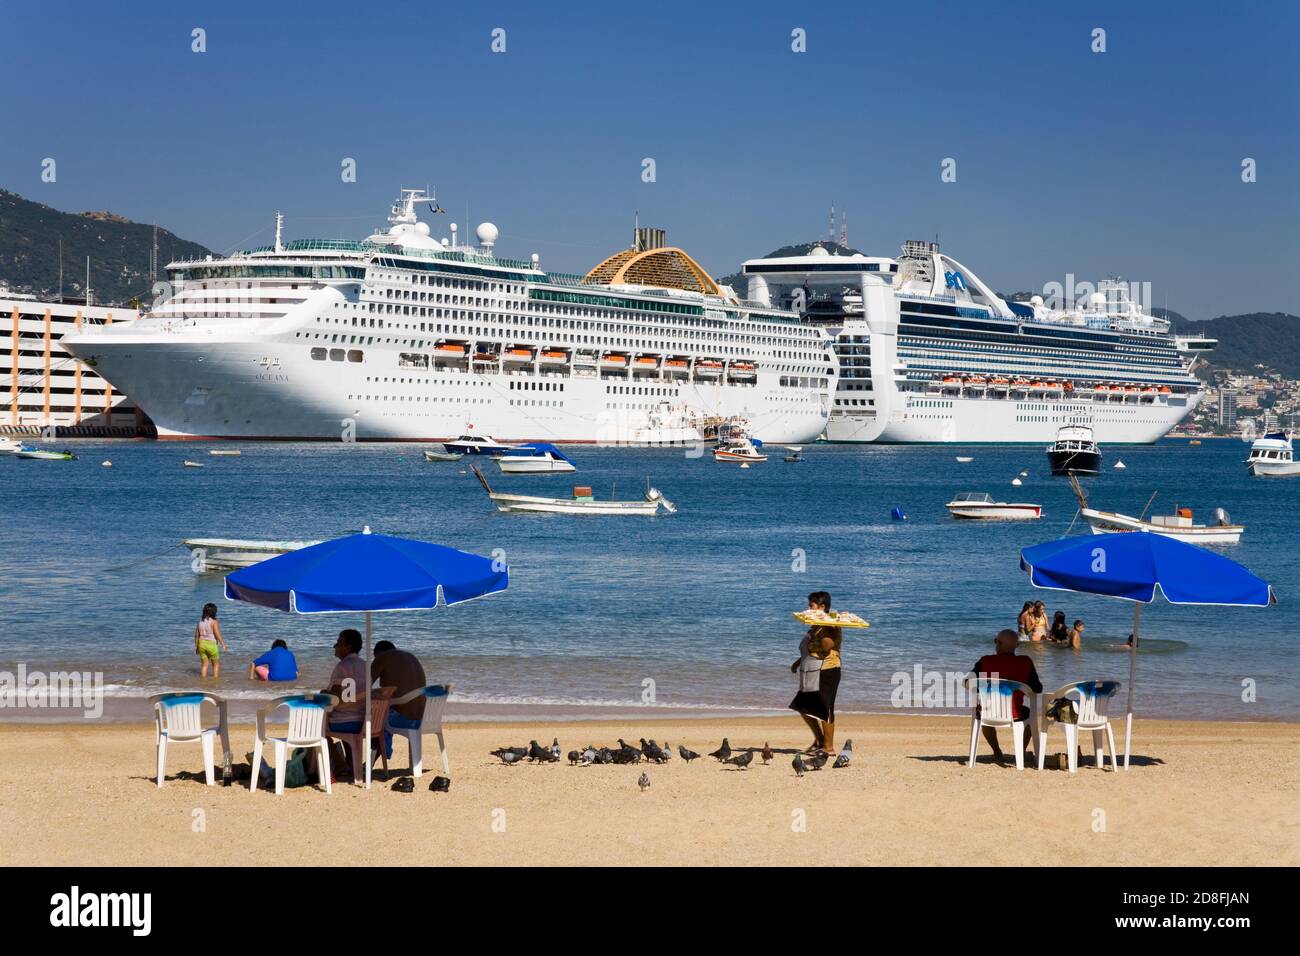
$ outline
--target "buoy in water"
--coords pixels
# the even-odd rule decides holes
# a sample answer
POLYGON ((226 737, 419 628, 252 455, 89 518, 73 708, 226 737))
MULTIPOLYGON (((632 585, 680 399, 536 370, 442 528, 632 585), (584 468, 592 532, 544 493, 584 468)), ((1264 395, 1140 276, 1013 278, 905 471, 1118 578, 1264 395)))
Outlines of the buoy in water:
POLYGON ((895 521, 901 521, 906 520, 906 516, 903 510, 898 507, 893 507, 891 510, 891 519, 895 521))
POLYGON ((750 466, 748 462, 743 462, 740 467, 743 469, 748 469, 750 466))
POLYGON ((1019 477, 1012 479, 1014 480, 1010 483, 1014 486, 1021 486, 1023 483, 1019 477))
POLYGON ((1119 459, 1113 467, 1117 470, 1125 470, 1127 467, 1123 461, 1119 459))
POLYGON ((1028 470, 1023 470, 1019 473, 1019 477, 1023 478, 1029 476, 1028 470))
POLYGON ((109 460, 106 460, 101 463, 102 467, 109 468, 113 467, 113 463, 109 460))

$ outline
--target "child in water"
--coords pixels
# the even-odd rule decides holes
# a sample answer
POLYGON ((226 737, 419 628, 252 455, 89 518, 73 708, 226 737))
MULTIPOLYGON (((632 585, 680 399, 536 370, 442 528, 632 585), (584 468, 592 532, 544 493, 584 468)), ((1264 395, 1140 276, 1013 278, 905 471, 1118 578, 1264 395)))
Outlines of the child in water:
POLYGON ((218 644, 221 650, 229 650, 222 634, 217 618, 217 606, 211 602, 203 606, 201 619, 194 631, 195 652, 201 659, 201 677, 207 677, 209 661, 212 665, 214 678, 220 678, 220 655, 218 644))

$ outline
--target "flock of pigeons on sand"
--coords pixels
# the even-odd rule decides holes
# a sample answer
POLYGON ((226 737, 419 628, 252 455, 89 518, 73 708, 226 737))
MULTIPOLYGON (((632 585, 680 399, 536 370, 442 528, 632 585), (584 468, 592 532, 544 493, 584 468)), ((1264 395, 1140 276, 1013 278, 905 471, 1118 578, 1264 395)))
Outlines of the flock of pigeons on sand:
MULTIPOLYGON (((589 746, 582 750, 569 750, 567 757, 570 766, 586 766, 606 764, 625 765, 647 762, 662 765, 672 759, 672 747, 666 740, 662 748, 653 740, 640 739, 640 746, 636 747, 619 738, 617 748, 589 746)), ((504 764, 515 765, 529 760, 537 764, 560 762, 562 751, 557 737, 547 748, 533 739, 527 747, 503 747, 490 752, 504 764)), ((771 763, 776 752, 767 743, 761 748, 743 748, 734 751, 725 736, 720 748, 707 755, 722 763, 746 771, 758 752, 764 765, 771 763)), ((831 757, 828 753, 805 754, 796 752, 791 764, 796 775, 802 777, 805 772, 821 770, 831 757)), ((848 767, 852 757, 852 740, 847 740, 831 765, 836 769, 848 767)), ((702 756, 679 744, 677 750, 681 759, 688 764, 702 756)), ((649 776, 643 772, 638 782, 642 792, 650 786, 649 776)))

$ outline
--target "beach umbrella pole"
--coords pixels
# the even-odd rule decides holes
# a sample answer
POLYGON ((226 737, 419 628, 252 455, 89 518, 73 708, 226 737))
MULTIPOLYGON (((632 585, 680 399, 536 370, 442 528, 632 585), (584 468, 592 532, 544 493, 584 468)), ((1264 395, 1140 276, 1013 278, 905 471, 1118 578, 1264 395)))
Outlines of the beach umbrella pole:
POLYGON ((1136 663, 1136 659, 1139 637, 1141 603, 1135 602, 1132 642, 1130 649, 1130 668, 1127 695, 1124 767, 1127 771, 1129 766, 1133 715, 1133 697, 1136 663))
POLYGON ((372 615, 368 610, 366 616, 365 639, 366 662, 363 757, 365 769, 364 778, 366 788, 370 790, 372 781, 372 769, 370 756, 372 728, 371 723, 371 682, 370 675, 371 653, 372 615))

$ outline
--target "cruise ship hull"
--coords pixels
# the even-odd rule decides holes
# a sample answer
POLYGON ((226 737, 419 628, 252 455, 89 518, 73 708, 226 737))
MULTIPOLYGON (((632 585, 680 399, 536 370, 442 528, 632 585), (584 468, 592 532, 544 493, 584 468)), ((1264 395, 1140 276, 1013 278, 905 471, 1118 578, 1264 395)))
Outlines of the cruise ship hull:
POLYGON ((665 400, 705 416, 748 418, 752 434, 768 442, 795 443, 813 441, 825 429, 829 402, 814 393, 780 389, 763 373, 752 386, 716 381, 640 381, 573 374, 548 376, 446 369, 426 369, 383 375, 367 363, 312 361, 300 344, 261 338, 183 342, 166 335, 68 337, 64 347, 79 358, 93 360, 96 371, 133 399, 155 423, 160 439, 314 440, 339 441, 447 441, 472 430, 505 441, 630 444, 658 403, 665 400))
POLYGON ((1051 443, 1061 426, 1072 424, 1090 425, 1099 444, 1149 444, 1157 441, 1194 410, 1200 399, 1199 392, 1147 404, 1076 401, 914 397, 884 422, 871 415, 834 414, 828 422, 825 437, 828 442, 918 444, 1051 443))

